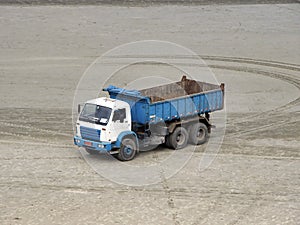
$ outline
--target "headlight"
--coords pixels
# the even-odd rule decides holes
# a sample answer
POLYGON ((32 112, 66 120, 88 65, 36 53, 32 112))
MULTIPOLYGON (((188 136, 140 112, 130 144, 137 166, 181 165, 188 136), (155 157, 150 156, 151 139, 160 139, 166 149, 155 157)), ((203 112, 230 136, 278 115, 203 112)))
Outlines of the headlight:
POLYGON ((102 144, 98 144, 98 148, 104 148, 104 145, 102 144))
POLYGON ((80 140, 78 139, 75 141, 78 143, 80 143, 80 140))

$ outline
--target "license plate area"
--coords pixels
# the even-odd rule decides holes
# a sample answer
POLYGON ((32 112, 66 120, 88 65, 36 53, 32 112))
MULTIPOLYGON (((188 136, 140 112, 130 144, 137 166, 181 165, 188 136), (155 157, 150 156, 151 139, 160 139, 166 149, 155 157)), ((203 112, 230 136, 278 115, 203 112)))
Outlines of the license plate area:
POLYGON ((91 147, 92 147, 92 142, 90 142, 84 141, 84 145, 91 147))

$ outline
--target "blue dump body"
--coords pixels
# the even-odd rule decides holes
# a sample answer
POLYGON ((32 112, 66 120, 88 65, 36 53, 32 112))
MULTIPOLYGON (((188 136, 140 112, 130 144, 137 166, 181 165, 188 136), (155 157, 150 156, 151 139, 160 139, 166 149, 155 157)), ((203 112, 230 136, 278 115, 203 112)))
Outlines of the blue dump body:
POLYGON ((103 90, 108 91, 111 98, 128 102, 131 108, 132 122, 140 124, 156 123, 158 122, 165 121, 165 122, 215 111, 223 109, 224 101, 224 84, 221 84, 221 86, 187 79, 185 77, 179 82, 164 85, 142 90, 128 90, 111 86, 109 86, 103 90))

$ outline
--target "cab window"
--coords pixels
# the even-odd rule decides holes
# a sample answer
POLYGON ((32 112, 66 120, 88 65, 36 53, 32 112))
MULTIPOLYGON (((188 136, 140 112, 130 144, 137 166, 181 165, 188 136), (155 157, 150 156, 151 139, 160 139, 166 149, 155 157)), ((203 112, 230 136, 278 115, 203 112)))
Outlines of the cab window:
POLYGON ((112 120, 113 122, 120 121, 122 124, 126 118, 126 111, 124 107, 123 109, 119 109, 114 111, 114 114, 112 120))

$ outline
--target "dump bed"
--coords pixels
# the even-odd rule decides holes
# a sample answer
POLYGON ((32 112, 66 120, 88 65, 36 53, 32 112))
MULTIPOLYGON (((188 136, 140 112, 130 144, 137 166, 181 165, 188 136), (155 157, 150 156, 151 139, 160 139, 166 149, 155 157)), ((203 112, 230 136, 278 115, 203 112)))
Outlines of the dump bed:
POLYGON ((224 84, 218 85, 187 79, 183 76, 182 80, 178 82, 163 85, 141 90, 128 90, 111 86, 103 90, 108 91, 111 98, 128 102, 131 108, 132 122, 140 124, 154 123, 162 121, 169 121, 199 114, 203 114, 207 112, 211 112, 222 109, 224 104, 224 84))

